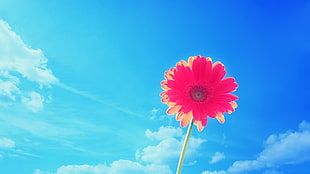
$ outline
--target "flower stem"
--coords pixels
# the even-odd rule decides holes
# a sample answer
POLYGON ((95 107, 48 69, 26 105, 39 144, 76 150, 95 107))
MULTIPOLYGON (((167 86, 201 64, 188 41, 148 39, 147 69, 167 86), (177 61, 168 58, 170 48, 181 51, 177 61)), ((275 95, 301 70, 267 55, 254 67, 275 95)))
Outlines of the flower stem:
POLYGON ((186 134, 183 145, 179 160, 176 174, 180 174, 181 172, 184 159, 185 153, 188 143, 190 135, 192 130, 193 123, 193 119, 192 117, 186 134))

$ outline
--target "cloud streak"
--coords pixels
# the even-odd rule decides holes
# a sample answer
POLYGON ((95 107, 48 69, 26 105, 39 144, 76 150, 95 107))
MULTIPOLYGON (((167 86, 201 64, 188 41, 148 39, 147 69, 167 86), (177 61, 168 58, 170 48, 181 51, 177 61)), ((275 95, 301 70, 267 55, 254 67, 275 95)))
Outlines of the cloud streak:
POLYGON ((67 85, 60 82, 57 82, 55 85, 66 90, 78 95, 82 96, 91 100, 99 103, 104 105, 122 112, 126 114, 134 116, 140 118, 144 118, 146 117, 142 114, 137 113, 132 111, 115 105, 111 103, 97 97, 85 91, 79 90, 67 85))
POLYGON ((0 158, 3 158, 4 156, 5 155, 13 157, 18 157, 23 156, 23 157, 27 156, 28 157, 32 157, 39 158, 39 156, 31 153, 29 153, 17 148, 16 146, 16 142, 14 140, 4 137, 2 138, 0 138, 0 152, 4 153, 2 154, 0 154, 0 158))

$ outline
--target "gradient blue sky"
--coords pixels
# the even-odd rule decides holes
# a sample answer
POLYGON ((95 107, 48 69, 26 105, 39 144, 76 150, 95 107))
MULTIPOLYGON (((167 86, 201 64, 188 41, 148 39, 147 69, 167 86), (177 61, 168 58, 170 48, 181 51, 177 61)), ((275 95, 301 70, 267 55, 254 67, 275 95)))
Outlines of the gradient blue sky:
POLYGON ((294 1, 244 0, 230 1, 226 0, 212 1, 194 0, 166 1, 110 0, 78 1, 0 0, 0 174, 119 174, 140 173, 151 174, 174 173, 182 141, 186 128, 180 128, 174 117, 165 115, 167 106, 161 103, 159 94, 162 90, 159 83, 164 79, 163 73, 177 62, 190 56, 200 55, 210 57, 215 61, 222 61, 226 67, 227 76, 234 76, 239 84, 237 92, 239 108, 233 114, 227 115, 225 124, 220 124, 215 120, 210 120, 203 132, 193 131, 182 173, 212 174, 232 174, 236 173, 259 174, 308 174, 310 170, 310 116, 309 112, 310 84, 309 78, 310 48, 310 2, 306 0, 294 1))

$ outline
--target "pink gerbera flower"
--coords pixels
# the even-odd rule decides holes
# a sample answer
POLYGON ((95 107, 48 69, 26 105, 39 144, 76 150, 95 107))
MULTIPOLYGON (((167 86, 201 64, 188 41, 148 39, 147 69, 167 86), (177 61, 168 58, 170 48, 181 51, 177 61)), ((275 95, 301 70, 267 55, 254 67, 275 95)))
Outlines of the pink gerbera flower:
POLYGON ((201 56, 189 57, 188 62, 183 61, 177 62, 176 66, 165 72, 165 80, 161 82, 162 87, 165 91, 161 93, 162 98, 162 102, 170 106, 167 111, 168 115, 176 114, 176 120, 180 121, 180 125, 183 127, 187 126, 193 116, 194 125, 197 125, 199 132, 206 126, 208 117, 215 118, 221 123, 225 123, 223 112, 232 113, 237 106, 236 101, 238 97, 230 93, 235 91, 238 86, 233 77, 224 78, 226 73, 224 65, 218 61, 213 64, 211 58, 206 58, 201 56))

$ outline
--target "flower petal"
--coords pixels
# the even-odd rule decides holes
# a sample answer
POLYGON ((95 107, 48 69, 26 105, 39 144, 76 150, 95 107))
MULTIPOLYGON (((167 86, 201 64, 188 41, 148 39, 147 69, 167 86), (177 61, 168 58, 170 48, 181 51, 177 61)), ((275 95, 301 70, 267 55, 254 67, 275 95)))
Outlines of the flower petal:
POLYGON ((191 68, 193 63, 193 62, 196 58, 196 56, 192 56, 188 58, 188 64, 191 68))
POLYGON ((193 123, 198 126, 197 127, 198 131, 202 131, 204 127, 203 128, 202 124, 200 120, 196 121, 193 123))
POLYGON ((220 94, 216 95, 211 99, 209 99, 213 102, 228 102, 237 100, 238 98, 236 95, 227 93, 225 94, 220 94))
POLYGON ((220 123, 224 123, 225 121, 225 119, 223 113, 219 112, 216 116, 216 118, 220 123))
POLYGON ((181 121, 180 124, 181 127, 183 127, 187 126, 191 119, 193 117, 191 112, 187 113, 181 121))
POLYGON ((212 63, 210 58, 200 57, 201 56, 196 56, 196 57, 191 64, 192 64, 191 68, 195 81, 199 82, 202 81, 206 81, 208 80, 211 73, 210 74, 212 67, 212 63))
POLYGON ((183 60, 182 60, 175 65, 180 66, 186 66, 184 67, 188 66, 188 63, 183 60))
POLYGON ((183 120, 186 115, 184 112, 180 112, 176 114, 176 120, 179 121, 183 120))
POLYGON ((168 108, 167 113, 168 115, 172 115, 178 113, 181 107, 180 105, 176 105, 174 106, 170 106, 172 107, 168 108))
POLYGON ((174 80, 180 84, 184 85, 191 82, 192 80, 192 73, 190 67, 189 67, 184 63, 178 62, 180 63, 177 63, 176 71, 174 76, 174 80))
POLYGON ((165 74, 165 78, 168 80, 172 80, 173 78, 174 73, 171 71, 166 71, 165 74))
POLYGON ((236 80, 232 77, 227 77, 229 78, 226 78, 220 81, 216 87, 215 88, 215 93, 226 93, 233 92, 237 89, 238 85, 235 81, 236 80))
POLYGON ((229 103, 231 107, 231 108, 226 112, 230 114, 236 110, 234 109, 238 107, 238 106, 236 102, 232 101, 230 102, 229 103))
POLYGON ((238 106, 236 102, 235 101, 231 101, 230 103, 233 108, 237 108, 238 106))
POLYGON ((167 86, 167 81, 165 80, 163 81, 161 81, 161 87, 163 90, 167 90, 172 89, 167 86))
POLYGON ((224 77, 226 73, 225 68, 223 64, 220 62, 218 61, 214 63, 212 67, 211 77, 210 78, 209 83, 214 84, 218 82, 224 77))

